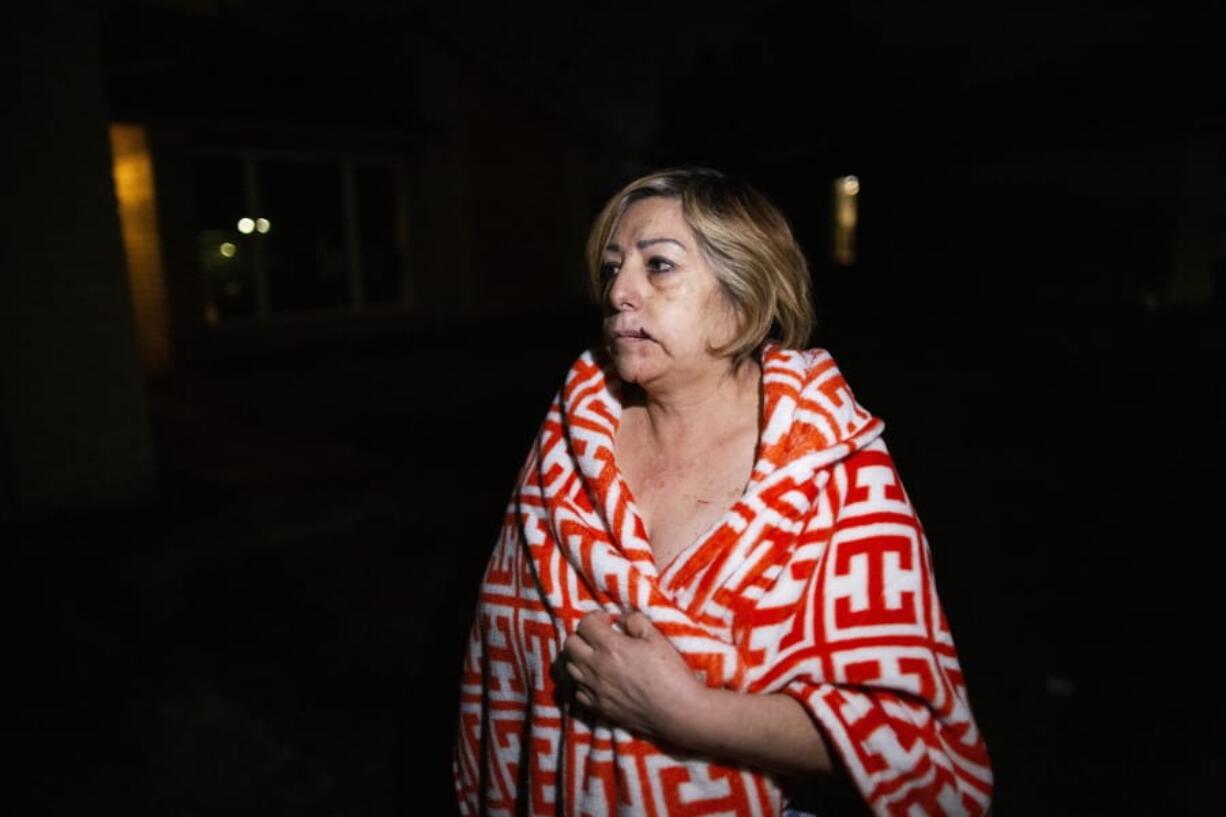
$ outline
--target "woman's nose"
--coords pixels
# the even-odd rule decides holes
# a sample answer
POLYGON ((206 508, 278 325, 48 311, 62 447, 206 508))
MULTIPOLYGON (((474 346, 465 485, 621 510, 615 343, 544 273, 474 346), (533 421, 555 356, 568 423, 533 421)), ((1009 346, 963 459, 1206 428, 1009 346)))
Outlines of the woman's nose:
POLYGON ((628 262, 622 265, 613 280, 608 292, 609 304, 615 311, 638 308, 642 302, 642 288, 645 282, 641 271, 634 269, 634 265, 628 262))

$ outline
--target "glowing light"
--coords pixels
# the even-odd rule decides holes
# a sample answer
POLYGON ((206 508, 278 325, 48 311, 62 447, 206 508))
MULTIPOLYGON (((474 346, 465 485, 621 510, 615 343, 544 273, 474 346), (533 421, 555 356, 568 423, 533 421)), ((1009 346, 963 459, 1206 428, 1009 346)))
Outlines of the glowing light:
POLYGON ((156 371, 168 366, 171 356, 164 273, 161 257, 160 233, 156 213, 155 182, 147 135, 142 126, 116 123, 110 126, 112 165, 118 214, 132 300, 138 346, 147 371, 156 371))
POLYGON ((255 222, 252 218, 244 217, 238 220, 237 227, 238 231, 243 234, 249 234, 253 232, 255 228, 255 222))
POLYGON ((265 234, 269 232, 271 227, 269 220, 261 217, 256 219, 255 224, 256 231, 262 234, 265 234))
POLYGON ((237 249, 236 245, 231 242, 223 242, 219 248, 219 252, 223 257, 230 258, 234 257, 236 255, 237 249))
POLYGON ((833 183, 832 238, 832 261, 839 266, 852 266, 856 260, 856 231, 858 220, 858 194, 860 190, 860 181, 855 175, 848 175, 837 178, 833 183))

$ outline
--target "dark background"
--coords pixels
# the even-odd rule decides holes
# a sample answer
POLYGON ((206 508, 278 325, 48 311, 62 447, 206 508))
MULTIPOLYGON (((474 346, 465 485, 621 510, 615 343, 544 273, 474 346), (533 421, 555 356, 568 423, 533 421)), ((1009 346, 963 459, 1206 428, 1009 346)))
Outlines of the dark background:
POLYGON ((4 797, 10 814, 452 814, 449 758, 461 650, 478 582, 518 466, 565 368, 596 336, 597 311, 582 299, 580 244, 602 199, 647 168, 705 163, 748 178, 785 210, 811 260, 820 321, 815 342, 832 350, 862 403, 887 420, 887 438, 924 520, 978 720, 995 763, 997 815, 1219 814, 1223 763, 1217 556, 1226 217, 1226 15, 1217 4, 791 2, 732 9, 699 4, 314 3, 192 0, 90 4, 52 0, 11 15, 0 28, 17 92, 7 93, 0 403, 0 530, 5 556, 6 674, 19 682, 3 724, 15 784, 4 797), (393 155, 411 165, 411 296, 396 309, 304 312, 209 325, 203 317, 183 159, 199 146, 393 155), (142 368, 128 295, 105 133, 112 122, 141 123, 152 139, 169 313, 170 361, 142 368), (831 183, 853 172, 862 183, 856 264, 831 263, 831 183))

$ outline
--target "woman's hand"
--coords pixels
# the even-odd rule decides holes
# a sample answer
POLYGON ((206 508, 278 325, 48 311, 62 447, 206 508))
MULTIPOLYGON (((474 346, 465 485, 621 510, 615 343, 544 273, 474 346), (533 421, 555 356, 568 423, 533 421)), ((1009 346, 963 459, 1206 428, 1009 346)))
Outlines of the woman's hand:
POLYGON ((707 689, 691 672, 680 654, 643 613, 633 612, 622 621, 622 633, 613 627, 611 618, 603 612, 592 612, 583 617, 576 631, 563 645, 564 669, 575 684, 575 700, 622 727, 650 737, 672 740, 689 716, 684 713, 707 689))
POLYGON ((626 616, 619 633, 606 613, 594 612, 583 617, 575 634, 564 643, 561 658, 562 667, 575 684, 575 700, 616 724, 650 738, 667 742, 709 756, 786 775, 805 775, 832 770, 832 761, 824 739, 803 706, 788 694, 750 694, 706 687, 690 670, 681 655, 641 612, 626 616))

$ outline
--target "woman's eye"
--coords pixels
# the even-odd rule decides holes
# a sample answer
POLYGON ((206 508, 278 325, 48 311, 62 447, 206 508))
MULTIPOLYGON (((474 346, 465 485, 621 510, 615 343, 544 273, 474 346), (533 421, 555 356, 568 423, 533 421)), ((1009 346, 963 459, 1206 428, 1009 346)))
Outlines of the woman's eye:
POLYGON ((652 257, 648 264, 649 269, 654 272, 668 272, 675 269, 675 264, 668 259, 661 257, 652 257))
POLYGON ((601 266, 599 272, 601 280, 607 281, 614 277, 617 273, 619 271, 620 265, 614 262, 604 262, 601 266))

